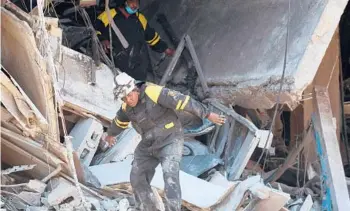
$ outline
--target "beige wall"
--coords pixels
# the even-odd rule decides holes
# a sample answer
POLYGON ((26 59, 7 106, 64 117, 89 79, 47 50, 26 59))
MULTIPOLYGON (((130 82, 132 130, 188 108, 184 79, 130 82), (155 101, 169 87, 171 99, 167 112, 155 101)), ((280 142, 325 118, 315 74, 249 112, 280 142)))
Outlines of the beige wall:
MULTIPOLYGON (((304 92, 305 98, 311 98, 314 85, 318 85, 328 87, 328 89, 331 105, 333 115, 336 119, 336 131, 338 136, 338 140, 340 140, 341 121, 341 112, 340 107, 341 105, 339 83, 340 59, 339 31, 338 28, 334 34, 330 44, 320 65, 312 84, 308 86, 304 92)), ((312 99, 303 101, 300 108, 295 109, 292 113, 291 120, 291 128, 292 140, 296 134, 300 133, 301 129, 299 125, 302 124, 304 129, 306 128, 311 119, 311 115, 313 114, 314 110, 313 105, 314 101, 312 99)), ((316 154, 314 146, 311 146, 309 154, 309 159, 311 162, 317 159, 316 154)), ((346 155, 342 151, 343 162, 346 155)), ((346 148, 341 146, 341 150, 346 148)))

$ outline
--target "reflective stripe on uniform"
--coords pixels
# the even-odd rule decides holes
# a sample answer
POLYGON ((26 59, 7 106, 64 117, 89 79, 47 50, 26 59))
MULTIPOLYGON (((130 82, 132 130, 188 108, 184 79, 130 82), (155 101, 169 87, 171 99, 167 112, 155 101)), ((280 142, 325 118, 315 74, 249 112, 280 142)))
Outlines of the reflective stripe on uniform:
POLYGON ((176 108, 176 110, 183 110, 188 103, 188 102, 190 98, 190 96, 186 96, 185 100, 184 101, 184 102, 181 100, 178 101, 176 108))
POLYGON ((124 129, 128 128, 129 122, 123 122, 117 119, 114 120, 114 121, 117 126, 123 129, 124 129))
POLYGON ((147 20, 143 14, 139 13, 137 14, 138 16, 138 18, 140 21, 144 30, 146 30, 147 22, 147 20))
POLYGON ((122 105, 122 110, 125 111, 126 111, 127 105, 124 101, 122 105))
POLYGON ((191 97, 187 95, 184 102, 180 108, 182 111, 188 103, 188 102, 190 98, 191 97))
POLYGON ((147 41, 149 45, 153 46, 157 44, 160 40, 160 37, 158 33, 156 31, 154 38, 151 40, 147 41))
POLYGON ((162 86, 154 85, 150 85, 146 87, 145 92, 150 99, 155 103, 158 103, 158 99, 160 95, 163 88, 162 86))
MULTIPOLYGON (((105 11, 99 15, 97 19, 101 20, 103 23, 105 27, 107 27, 109 23, 108 16, 106 11, 105 11)), ((118 12, 114 9, 112 9, 110 10, 111 18, 113 19, 117 13, 118 12)))
POLYGON ((176 107, 176 110, 179 110, 181 106, 182 102, 182 100, 179 100, 176 107))
POLYGON ((171 122, 165 125, 166 130, 167 129, 173 128, 174 127, 174 123, 172 122, 171 122))

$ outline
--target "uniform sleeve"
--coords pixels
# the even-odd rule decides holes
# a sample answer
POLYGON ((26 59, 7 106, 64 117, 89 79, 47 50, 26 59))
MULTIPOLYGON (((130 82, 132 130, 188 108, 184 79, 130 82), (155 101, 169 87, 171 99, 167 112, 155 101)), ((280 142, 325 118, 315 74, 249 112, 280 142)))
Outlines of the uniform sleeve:
POLYGON ((126 114, 125 114, 124 110, 125 104, 123 104, 121 109, 118 111, 116 116, 111 123, 110 127, 108 128, 107 132, 109 136, 115 136, 119 135, 122 131, 128 128, 130 121, 126 114))
MULTIPOLYGON (((97 36, 100 41, 107 40, 109 40, 109 23, 108 16, 106 11, 102 12, 97 18, 97 19, 95 23, 95 27, 97 36)), ((117 11, 115 9, 111 9, 110 12, 112 19, 117 13, 117 11)))
POLYGON ((142 25, 144 32, 144 37, 146 41, 151 48, 153 50, 157 52, 162 53, 168 48, 167 44, 163 41, 158 33, 149 25, 147 20, 143 14, 139 13, 138 16, 139 19, 142 25))
POLYGON ((203 119, 207 117, 208 116, 210 112, 208 108, 206 106, 199 102, 193 99, 189 96, 188 95, 184 95, 176 91, 172 90, 156 85, 148 85, 145 90, 145 92, 154 102, 159 104, 165 107, 176 110, 177 111, 185 111, 193 114, 203 119))

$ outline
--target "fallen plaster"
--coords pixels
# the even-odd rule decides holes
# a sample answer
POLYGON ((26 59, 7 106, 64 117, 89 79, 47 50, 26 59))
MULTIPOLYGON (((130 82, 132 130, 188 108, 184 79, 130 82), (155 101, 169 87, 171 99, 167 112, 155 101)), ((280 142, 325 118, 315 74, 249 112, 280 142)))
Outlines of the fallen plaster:
MULTIPOLYGON (((230 190, 232 186, 223 187, 212 184, 203 180, 180 171, 180 183, 182 190, 182 199, 187 202, 201 208, 208 208, 214 205, 220 201, 230 190), (193 191, 194 187, 196 190, 195 194, 193 191)), ((130 157, 125 160, 121 162, 109 163, 90 167, 91 172, 98 178, 102 186, 113 185, 121 183, 129 182, 129 177, 131 170, 131 166, 132 158, 130 157)), ((160 165, 156 169, 155 175, 151 183, 151 185, 159 189, 163 189, 164 187, 163 174, 160 165)))
POLYGON ((66 47, 62 46, 62 51, 63 55, 58 78, 58 86, 60 90, 60 94, 63 99, 65 104, 69 107, 73 106, 93 115, 98 115, 108 120, 112 120, 114 117, 121 104, 121 101, 115 101, 113 97, 113 73, 106 65, 102 64, 98 67, 96 67, 93 60, 89 57, 66 47), (94 86, 88 84, 88 74, 91 69, 96 69, 96 83, 94 86))
POLYGON ((2 42, 1 51, 1 63, 21 87, 28 97, 46 119, 50 126, 48 129, 48 135, 47 139, 51 141, 58 141, 58 128, 57 115, 52 98, 53 93, 51 80, 46 71, 46 64, 37 47, 33 31, 30 27, 27 22, 21 20, 3 7, 1 7, 1 44, 2 42), (29 77, 32 80, 28 80, 29 77))

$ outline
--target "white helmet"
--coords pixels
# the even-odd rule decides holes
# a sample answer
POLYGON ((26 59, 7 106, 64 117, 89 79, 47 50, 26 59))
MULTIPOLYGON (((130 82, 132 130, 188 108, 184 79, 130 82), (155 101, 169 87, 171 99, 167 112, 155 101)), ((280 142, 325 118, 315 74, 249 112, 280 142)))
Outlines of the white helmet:
POLYGON ((126 96, 135 89, 135 79, 123 72, 124 73, 121 73, 115 77, 114 84, 113 93, 115 97, 115 99, 121 99, 126 96))

